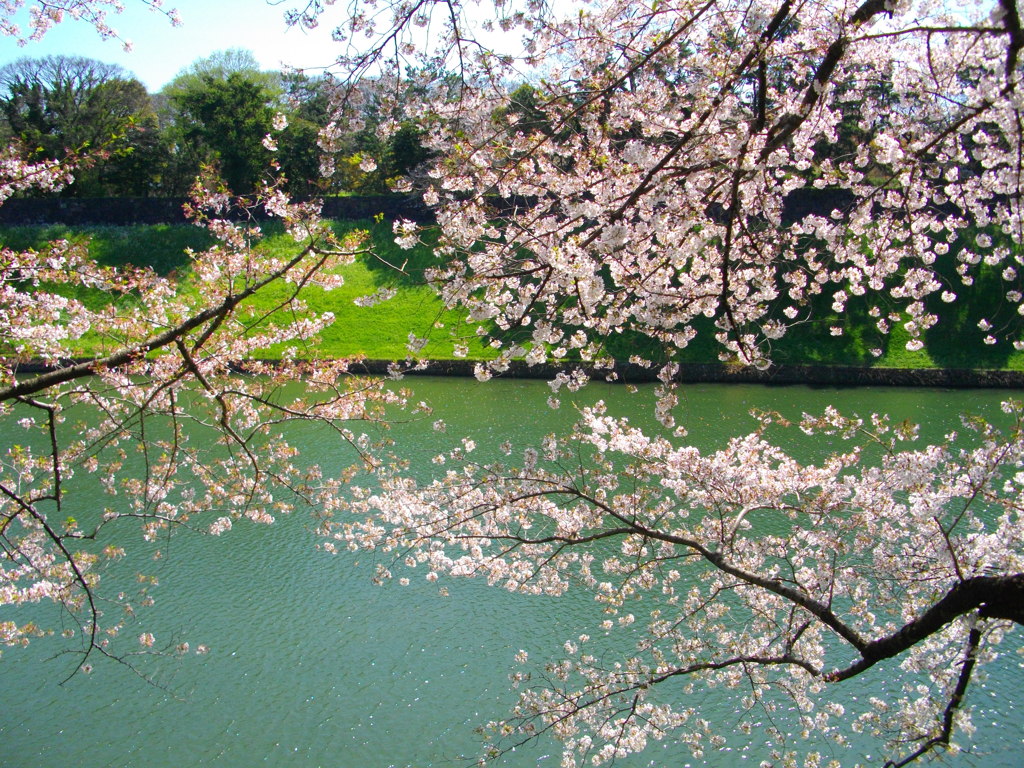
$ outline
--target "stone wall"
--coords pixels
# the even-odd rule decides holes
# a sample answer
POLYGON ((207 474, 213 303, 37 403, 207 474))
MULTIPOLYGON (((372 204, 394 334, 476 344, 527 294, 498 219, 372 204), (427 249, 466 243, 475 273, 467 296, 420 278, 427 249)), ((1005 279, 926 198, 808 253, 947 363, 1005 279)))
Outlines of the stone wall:
MULTIPOLYGON (((675 380, 681 383, 735 383, 777 385, 803 385, 833 387, 862 386, 886 386, 948 388, 1024 389, 1024 372, 1000 370, 874 368, 850 366, 823 366, 791 365, 775 366, 763 371, 736 365, 714 364, 682 364, 675 380)), ((353 363, 350 370, 354 374, 387 376, 396 368, 406 375, 473 377, 476 363, 468 360, 425 361, 418 365, 379 360, 365 360, 353 363)), ((611 370, 585 369, 593 380, 605 379, 612 373, 612 380, 619 383, 641 383, 657 381, 657 368, 647 368, 627 363, 619 363, 611 370)), ((514 361, 500 377, 550 380, 561 370, 573 370, 576 366, 539 365, 530 366, 522 361, 514 361)), ((54 366, 37 361, 24 363, 17 367, 17 374, 31 374, 54 370, 54 366)), ((63 361, 64 366, 89 362, 85 357, 63 361)))
MULTIPOLYGON (((675 380, 681 383, 739 383, 777 385, 795 384, 834 387, 859 386, 892 386, 946 388, 995 388, 1024 389, 1024 372, 1002 370, 937 369, 906 369, 845 366, 776 365, 764 370, 736 365, 691 363, 681 365, 675 380)), ((611 371, 586 369, 592 379, 603 379, 613 374, 612 380, 623 383, 656 382, 658 369, 619 362, 611 371)), ((473 376, 475 363, 464 360, 429 361, 421 370, 409 370, 409 374, 466 377, 473 376)), ((501 377, 551 380, 560 370, 572 370, 575 366, 538 365, 530 366, 521 361, 514 361, 501 377)), ((365 361, 352 368, 372 374, 386 375, 392 363, 381 361, 365 361)))
POLYGON ((78 225, 114 225, 180 223, 186 222, 182 209, 183 199, 151 198, 76 198, 46 197, 42 198, 14 198, 6 201, 0 209, 0 223, 7 225, 53 224, 78 225))
MULTIPOLYGON (((182 208, 184 198, 77 198, 45 197, 10 199, 0 207, 0 223, 8 225, 35 224, 96 225, 160 224, 186 223, 182 208)), ((374 195, 370 196, 330 197, 324 201, 322 212, 325 219, 366 220, 382 215, 387 221, 402 218, 429 224, 433 219, 433 213, 415 195, 374 195)), ((813 213, 828 217, 833 210, 846 210, 855 201, 851 192, 839 189, 801 188, 789 194, 784 202, 783 217, 784 223, 791 223, 813 213)), ((495 199, 497 209, 532 205, 534 201, 523 199, 500 201, 495 199)))
MULTIPOLYGON (((183 212, 184 198, 73 198, 47 197, 11 199, 0 207, 0 223, 7 225, 45 224, 88 225, 181 224, 187 222, 183 212)), ((426 223, 432 219, 430 211, 417 199, 408 196, 378 195, 370 196, 328 198, 323 204, 323 214, 326 218, 347 220, 370 219, 381 215, 388 220, 403 218, 426 223)))

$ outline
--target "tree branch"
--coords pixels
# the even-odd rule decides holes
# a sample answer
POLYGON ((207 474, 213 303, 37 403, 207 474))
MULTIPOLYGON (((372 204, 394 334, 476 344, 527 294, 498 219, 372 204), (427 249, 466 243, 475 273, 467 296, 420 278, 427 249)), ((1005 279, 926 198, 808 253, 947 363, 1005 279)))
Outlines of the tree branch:
POLYGON ((95 374, 100 370, 126 364, 140 359, 149 353, 169 345, 210 320, 214 320, 231 312, 243 301, 282 277, 315 250, 311 243, 279 269, 237 294, 229 295, 219 304, 202 311, 173 327, 136 345, 125 348, 108 356, 65 367, 39 375, 33 378, 0 390, 0 402, 37 393, 70 381, 95 374))
POLYGON ((1024 573, 1004 576, 976 576, 957 583, 932 607, 891 635, 870 642, 861 649, 861 659, 843 670, 837 670, 825 676, 826 681, 837 682, 851 678, 881 661, 902 653, 936 632, 957 618, 977 610, 980 618, 1004 619, 1024 625, 1024 573))

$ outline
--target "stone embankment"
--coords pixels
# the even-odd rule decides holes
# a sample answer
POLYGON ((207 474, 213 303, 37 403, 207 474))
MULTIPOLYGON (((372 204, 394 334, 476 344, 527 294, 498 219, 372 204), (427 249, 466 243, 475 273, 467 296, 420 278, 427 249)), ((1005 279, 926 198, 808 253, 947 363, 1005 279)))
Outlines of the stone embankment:
MULTIPOLYGON (((50 196, 15 198, 6 201, 0 209, 0 224, 15 225, 63 224, 69 226, 99 225, 108 226, 171 224, 184 224, 188 221, 184 213, 185 198, 83 198, 50 196)), ((415 193, 334 197, 327 197, 321 201, 321 215, 327 219, 350 220, 370 220, 382 216, 385 220, 408 219, 427 225, 434 221, 434 212, 415 193)), ((834 211, 847 211, 856 200, 849 191, 833 188, 802 188, 790 192, 785 199, 782 214, 782 223, 788 225, 810 214, 829 216, 834 211)), ((505 199, 492 198, 492 202, 498 210, 532 205, 537 201, 529 198, 505 199)), ((234 215, 238 219, 266 218, 266 213, 259 207, 245 211, 235 210, 234 215)))
MULTIPOLYGON (((851 366, 780 365, 763 370, 737 365, 682 363, 674 380, 683 383, 735 383, 777 385, 797 384, 833 387, 860 386, 893 386, 947 388, 991 388, 1024 389, 1024 372, 999 370, 874 368, 851 366)), ((618 363, 612 370, 584 368, 593 380, 607 379, 624 383, 657 382, 658 367, 649 368, 627 363, 618 363)), ((411 370, 406 373, 421 375, 472 377, 476 363, 466 360, 428 361, 422 370, 411 370)), ((516 360, 501 376, 507 378, 551 379, 562 370, 574 370, 576 366, 537 365, 531 366, 516 360)), ((386 374, 392 363, 381 361, 363 361, 358 367, 372 374, 386 374)))
MULTIPOLYGON (((983 388, 1024 389, 1024 371, 952 369, 906 369, 847 366, 781 365, 762 370, 737 365, 682 363, 674 380, 680 383, 732 383, 778 385, 803 385, 827 387, 880 386, 943 388, 983 388)), ((377 360, 364 360, 352 364, 353 374, 388 375, 397 370, 406 375, 474 377, 476 362, 468 360, 446 360, 422 361, 418 364, 377 360)), ((611 370, 581 366, 593 380, 606 380, 621 383, 641 383, 657 381, 658 368, 618 362, 611 370)), ((528 365, 521 361, 514 361, 499 377, 551 380, 560 372, 577 370, 577 365, 528 365)), ((26 362, 17 367, 17 374, 32 374, 53 370, 53 366, 40 362, 26 362)), ((65 361, 69 365, 87 362, 86 358, 65 361)))

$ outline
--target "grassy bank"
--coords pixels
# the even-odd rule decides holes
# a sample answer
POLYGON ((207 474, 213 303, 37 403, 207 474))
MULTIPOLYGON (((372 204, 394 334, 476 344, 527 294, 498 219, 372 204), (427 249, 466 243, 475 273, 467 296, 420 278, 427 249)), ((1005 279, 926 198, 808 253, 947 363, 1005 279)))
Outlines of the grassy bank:
MULTIPOLYGON (((395 246, 389 222, 337 222, 334 226, 339 235, 353 229, 368 229, 377 257, 365 257, 344 269, 345 286, 329 293, 313 286, 303 294, 312 312, 333 311, 337 321, 323 333, 317 351, 324 357, 348 357, 359 355, 382 360, 405 358, 409 333, 430 338, 421 355, 442 361, 453 358, 452 331, 468 344, 471 360, 493 356, 461 322, 463 314, 446 310, 432 290, 423 284, 422 274, 434 257, 426 247, 404 252, 395 246), (397 289, 394 298, 371 307, 359 307, 354 300, 372 294, 384 286, 397 289), (392 265, 404 266, 404 273, 394 269, 392 265)), ((954 368, 1024 370, 1024 353, 1015 352, 1006 340, 987 346, 977 322, 1006 301, 1000 293, 1006 289, 995 268, 986 273, 984 266, 974 285, 953 304, 941 304, 937 299, 928 309, 940 316, 939 324, 928 332, 926 350, 911 352, 906 349, 907 334, 897 323, 888 337, 878 332, 865 300, 852 299, 841 317, 830 310, 831 296, 820 297, 811 314, 816 319, 796 325, 772 349, 773 361, 796 365, 845 365, 896 368, 954 368), (833 328, 842 328, 842 335, 833 335, 833 328)), ((213 243, 206 231, 196 227, 175 225, 141 226, 117 227, 20 226, 0 228, 0 244, 13 249, 43 248, 46 242, 59 238, 87 241, 92 256, 103 265, 149 265, 161 274, 179 277, 185 290, 192 290, 186 249, 201 250, 213 243)), ((719 349, 709 320, 692 345, 679 353, 681 362, 715 363, 719 349)), ((625 334, 608 340, 607 349, 612 356, 622 361, 650 346, 646 340, 625 334)), ((271 226, 259 248, 268 254, 285 255, 297 247, 290 237, 271 226)), ((269 309, 280 301, 288 287, 282 285, 261 295, 254 309, 269 309)), ((93 305, 109 300, 107 296, 81 287, 67 289, 73 296, 93 305)), ((102 340, 86 336, 77 352, 88 355, 102 350, 102 340)), ((280 351, 272 349, 266 353, 271 358, 280 351)))
MULTIPOLYGON (((370 222, 338 222, 333 226, 339 234, 358 229, 369 231, 377 258, 363 258, 343 269, 344 287, 328 292, 314 286, 304 289, 304 299, 312 312, 333 311, 337 321, 322 333, 318 351, 323 357, 340 358, 363 355, 370 359, 405 359, 409 332, 430 339, 422 354, 432 359, 449 359, 453 357, 450 330, 460 328, 461 313, 446 311, 434 292, 423 283, 423 271, 432 255, 426 248, 403 252, 394 243, 390 224, 370 222), (397 289, 395 297, 371 307, 359 307, 354 301, 387 286, 397 289), (405 275, 389 266, 405 264, 405 275)), ((189 262, 185 249, 201 250, 213 245, 213 239, 199 227, 174 225, 142 226, 116 227, 21 226, 0 228, 0 243, 11 249, 40 249, 53 239, 88 242, 90 253, 101 265, 119 266, 127 264, 152 266, 159 274, 175 276, 182 281, 182 291, 200 290, 190 282, 189 262)), ((279 256, 296 251, 293 238, 271 225, 258 248, 266 254, 279 256)), ((279 304, 291 287, 282 284, 263 291, 250 307, 257 311, 267 311, 279 304)), ((110 297, 87 288, 67 286, 60 291, 96 308, 110 297)), ((101 351, 103 340, 86 335, 75 352, 86 356, 101 351)), ((475 360, 491 356, 475 337, 465 339, 475 360)), ((266 357, 275 357, 281 350, 269 349, 266 357)))

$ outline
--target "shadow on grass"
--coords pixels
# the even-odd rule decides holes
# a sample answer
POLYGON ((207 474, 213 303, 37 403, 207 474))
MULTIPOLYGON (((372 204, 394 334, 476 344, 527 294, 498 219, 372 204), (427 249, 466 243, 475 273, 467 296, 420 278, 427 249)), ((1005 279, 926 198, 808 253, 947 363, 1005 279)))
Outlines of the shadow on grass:
POLYGON ((185 249, 200 251, 211 246, 214 240, 208 232, 198 227, 187 225, 160 225, 72 227, 58 225, 44 227, 32 226, 0 228, 0 241, 6 247, 20 251, 32 249, 43 252, 50 241, 61 239, 77 242, 88 242, 90 255, 102 266, 121 267, 128 265, 139 267, 150 267, 159 274, 165 276, 187 265, 189 260, 185 249))
POLYGON ((970 287, 960 286, 958 298, 953 304, 945 304, 932 295, 927 308, 939 316, 939 322, 925 333, 925 341, 930 354, 937 365, 946 368, 967 368, 998 369, 1006 367, 1013 351, 1012 340, 1020 337, 1024 329, 1021 317, 1009 307, 1003 295, 1008 288, 995 268, 983 267, 970 287), (998 340, 993 344, 986 344, 984 340, 990 335, 998 340), (991 325, 991 331, 982 328, 986 323, 991 325))
MULTIPOLYGON (((814 303, 810 312, 810 320, 790 325, 782 338, 770 341, 766 352, 774 364, 871 366, 876 359, 870 352, 872 347, 886 348, 886 340, 876 333, 866 307, 850 301, 842 318, 827 306, 831 300, 820 296, 814 303), (832 327, 842 327, 843 333, 839 336, 832 336, 832 327)), ((671 359, 677 362, 705 364, 720 362, 719 356, 725 349, 715 338, 718 331, 712 319, 699 317, 691 323, 697 334, 685 348, 673 352, 671 359)), ((625 360, 634 354, 660 364, 669 359, 659 343, 637 332, 627 332, 607 338, 606 350, 613 358, 625 360)), ((776 312, 780 320, 790 324, 780 313, 776 312)))
POLYGON ((851 301, 841 316, 825 305, 832 300, 818 296, 807 320, 791 325, 783 337, 772 343, 771 356, 775 363, 816 365, 871 366, 877 359, 871 352, 872 348, 886 349, 887 339, 875 331, 874 324, 867 312, 867 308, 851 301), (833 329, 840 329, 841 335, 834 335, 833 329))
POLYGON ((437 234, 435 229, 425 229, 421 234, 421 238, 427 242, 410 249, 403 249, 396 244, 391 222, 358 221, 354 222, 334 222, 334 229, 337 234, 342 235, 353 230, 363 229, 369 231, 373 253, 364 259, 364 264, 372 273, 377 284, 396 288, 422 286, 426 284, 424 274, 427 269, 441 264, 433 252, 433 245, 436 241, 437 234))
POLYGON ((991 240, 990 246, 981 247, 978 256, 987 256, 1002 248, 1011 254, 1021 252, 1020 246, 993 226, 981 230, 971 227, 962 231, 950 252, 936 262, 934 269, 940 279, 957 298, 953 303, 946 303, 941 300, 941 292, 931 294, 926 301, 927 310, 939 316, 939 322, 926 332, 925 341, 929 352, 937 364, 946 368, 1006 368, 1014 352, 1012 342, 1024 336, 1024 318, 1018 313, 1015 302, 1008 300, 1007 293, 1021 287, 1021 279, 1012 271, 1004 280, 1004 268, 1013 261, 1007 258, 996 264, 980 263, 970 268, 971 285, 965 285, 956 270, 961 267, 960 255, 965 247, 974 247, 985 233, 991 240), (996 343, 985 343, 986 338, 994 339, 996 343))

